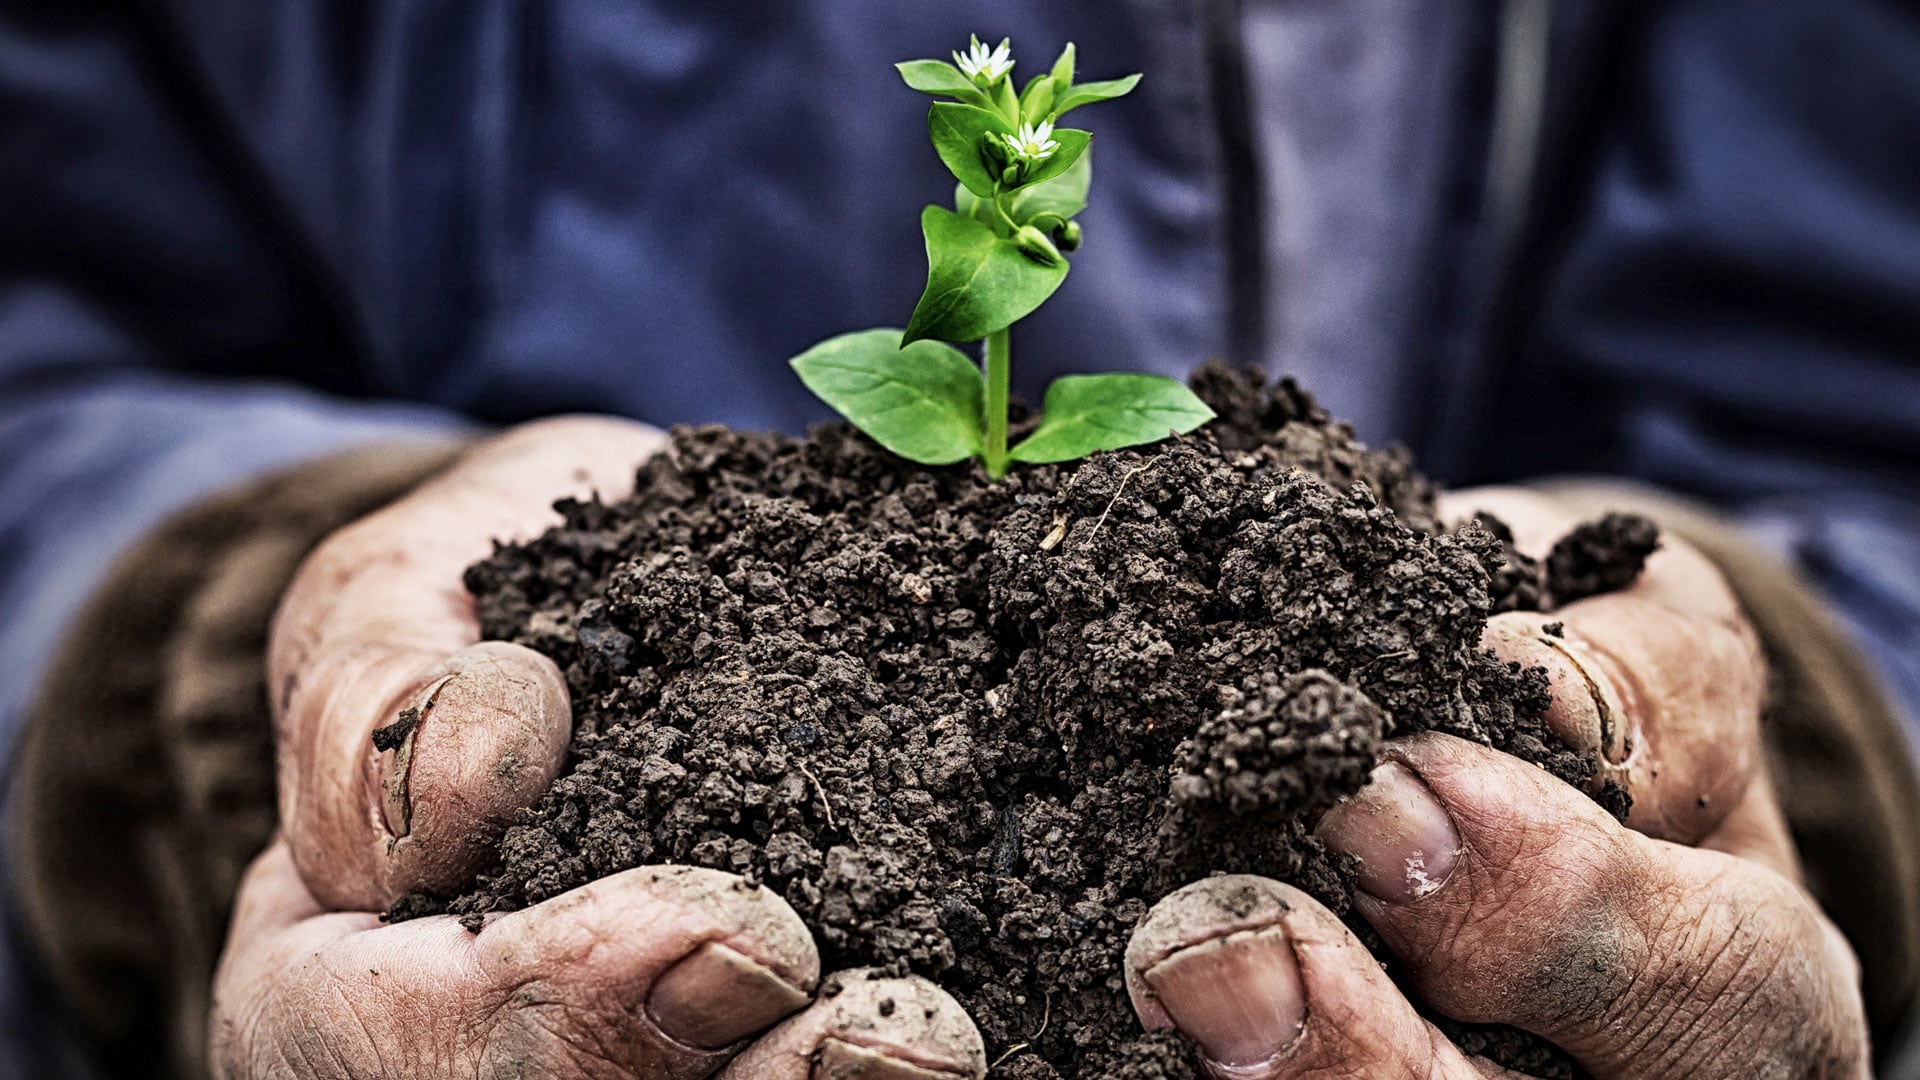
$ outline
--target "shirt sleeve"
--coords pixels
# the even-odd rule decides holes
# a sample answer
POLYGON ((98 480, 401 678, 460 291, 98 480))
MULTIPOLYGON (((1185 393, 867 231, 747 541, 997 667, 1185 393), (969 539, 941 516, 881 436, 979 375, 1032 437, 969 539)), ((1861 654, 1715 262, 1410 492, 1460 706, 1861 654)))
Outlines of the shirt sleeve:
POLYGON ((354 370, 361 352, 313 257, 273 208, 273 197, 189 78, 167 62, 144 5, 81 5, 85 17, 32 5, 0 6, 0 279, 0 648, 8 660, 0 682, 0 760, 62 627, 117 553, 175 508, 253 474, 359 442, 445 435, 461 418, 426 407, 378 401, 372 381, 354 370))
MULTIPOLYGON (((378 400, 379 387, 354 367, 364 354, 314 258, 204 97, 165 57, 151 25, 156 7, 83 3, 65 8, 13 3, 0 8, 0 306, 0 657, 0 763, 6 760, 24 713, 67 626, 118 556, 174 510, 262 472, 366 442, 440 438, 466 424, 459 415, 425 406, 378 400)), ((83 1076, 82 1054, 60 1050, 60 1025, 11 933, 0 935, 0 1073, 41 1077, 83 1076)))

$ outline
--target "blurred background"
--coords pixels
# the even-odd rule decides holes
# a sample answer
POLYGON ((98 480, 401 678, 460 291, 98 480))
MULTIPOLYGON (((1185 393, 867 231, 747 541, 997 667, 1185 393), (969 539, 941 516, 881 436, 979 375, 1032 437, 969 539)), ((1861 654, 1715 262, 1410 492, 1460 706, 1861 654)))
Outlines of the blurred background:
POLYGON ((1083 78, 1147 74, 1135 96, 1075 116, 1098 135, 1086 243, 1062 292, 1019 331, 1015 390, 1031 399, 1058 372, 1141 368, 1179 376, 1214 355, 1297 378, 1372 443, 1402 442, 1449 485, 1578 472, 1633 478, 1712 503, 1805 573, 1833 604, 1912 718, 1920 701, 1920 9, 1890 0, 594 0, 4 2, 0 9, 0 741, 17 726, 64 629, 115 558, 171 512, 268 470, 366 443, 433 436, 571 410, 617 411, 659 424, 710 422, 799 430, 826 417, 783 362, 825 335, 906 320, 925 278, 917 210, 950 199, 952 183, 924 139, 924 99, 901 85, 890 63, 1010 35, 1022 79, 1076 41, 1083 78))

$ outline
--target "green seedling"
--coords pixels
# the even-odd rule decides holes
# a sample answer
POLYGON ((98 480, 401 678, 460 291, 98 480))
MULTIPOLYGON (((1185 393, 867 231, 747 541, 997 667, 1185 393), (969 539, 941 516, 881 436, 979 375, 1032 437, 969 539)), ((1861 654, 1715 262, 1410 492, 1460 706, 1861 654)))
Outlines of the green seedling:
POLYGON ((1086 208, 1091 175, 1091 132, 1057 125, 1073 109, 1127 95, 1141 76, 1076 84, 1074 47, 1070 43, 1053 66, 1015 93, 1010 42, 990 49, 977 39, 952 62, 916 59, 895 65, 909 87, 939 99, 931 107, 927 128, 935 150, 957 181, 953 210, 928 205, 921 218, 929 266, 927 285, 905 329, 876 329, 845 334, 822 342, 790 362, 806 387, 888 450, 924 465, 948 465, 980 457, 990 478, 1001 478, 1013 462, 1040 463, 1073 460, 1093 452, 1149 443, 1198 428, 1215 414, 1179 381, 1156 375, 1124 373, 1061 377, 1046 390, 1039 426, 1011 449, 1007 445, 1011 326, 1040 307, 1062 285, 1084 233, 1076 217, 1086 208), (948 343, 974 343, 985 339, 983 362, 977 363, 948 343))

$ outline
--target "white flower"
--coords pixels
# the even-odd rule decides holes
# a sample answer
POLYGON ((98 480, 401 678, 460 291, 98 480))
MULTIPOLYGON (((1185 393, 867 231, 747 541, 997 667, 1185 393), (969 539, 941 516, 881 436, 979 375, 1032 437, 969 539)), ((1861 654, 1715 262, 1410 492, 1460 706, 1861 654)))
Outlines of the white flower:
POLYGON ((986 87, 993 86, 1009 73, 1014 65, 1010 52, 1010 41, 1005 39, 995 48, 990 50, 974 35, 969 51, 964 55, 956 51, 952 55, 959 69, 977 84, 986 87))
POLYGON ((1052 139, 1054 128, 1052 121, 1046 121, 1035 127, 1031 122, 1023 124, 1016 135, 1001 135, 1002 140, 1013 158, 1032 164, 1038 164, 1044 161, 1059 149, 1059 143, 1052 139))

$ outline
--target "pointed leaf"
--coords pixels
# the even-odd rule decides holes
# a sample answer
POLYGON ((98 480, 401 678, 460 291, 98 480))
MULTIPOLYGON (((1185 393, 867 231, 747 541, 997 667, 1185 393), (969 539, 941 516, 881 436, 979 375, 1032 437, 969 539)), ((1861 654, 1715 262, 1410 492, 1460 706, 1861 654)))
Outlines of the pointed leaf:
POLYGON ((1086 209, 1091 177, 1091 152, 1088 148, 1064 171, 1050 179, 1021 187, 1011 201, 1010 212, 1015 221, 1024 224, 1040 213, 1053 213, 1070 220, 1086 209))
POLYGON ((1056 101, 1056 118, 1063 117, 1072 110, 1081 106, 1121 97, 1131 92, 1142 78, 1138 73, 1118 79, 1090 83, 1074 86, 1056 101))
POLYGON ((1075 74, 1076 48, 1074 44, 1069 42, 1054 65, 1051 72, 1056 84, 1056 95, 1062 95, 1071 88, 1075 74))
POLYGON ((1018 186, 1004 190, 1023 190, 1028 187, 1048 181, 1067 172, 1086 152, 1092 140, 1092 133, 1077 129, 1058 129, 1053 132, 1053 138, 1059 145, 1059 149, 1028 174, 1018 186))
POLYGON ((1046 392, 1042 422, 1030 436, 1009 451, 1011 460, 1033 463, 1072 460, 1100 450, 1109 450, 1159 441, 1174 433, 1189 432, 1215 417, 1213 411, 1178 380, 1147 374, 1107 374, 1087 376, 1068 376, 1055 380, 1046 392))
POLYGON ((854 425, 893 453, 926 465, 947 465, 982 453, 984 382, 978 366, 957 350, 943 343, 924 341, 902 346, 902 330, 877 329, 841 335, 818 344, 789 362, 804 384, 854 425))
POLYGON ((1017 124, 1019 120, 1020 110, 1018 97, 1014 88, 1012 76, 1009 74, 996 83, 990 93, 994 106, 1000 114, 1010 122, 1017 124))
POLYGON ((924 93, 954 97, 964 102, 980 106, 988 106, 988 98, 957 67, 945 61, 928 59, 900 62, 895 65, 906 84, 913 89, 924 93))
POLYGON ((961 342, 977 340, 1008 326, 1040 306, 1059 286, 1068 272, 1064 262, 1048 267, 1028 257, 1010 240, 1002 238, 981 222, 931 205, 924 210, 922 220, 929 261, 929 278, 904 336, 907 342, 931 339, 961 342))
POLYGON ((929 135, 939 155, 954 176, 973 193, 984 198, 994 194, 997 177, 982 155, 986 139, 991 136, 1015 134, 1013 127, 995 112, 977 106, 942 102, 933 105, 929 115, 929 135))
POLYGON ((1039 123, 1049 117, 1055 100, 1055 84, 1051 75, 1040 75, 1031 80, 1020 96, 1020 113, 1022 121, 1028 123, 1039 123))

